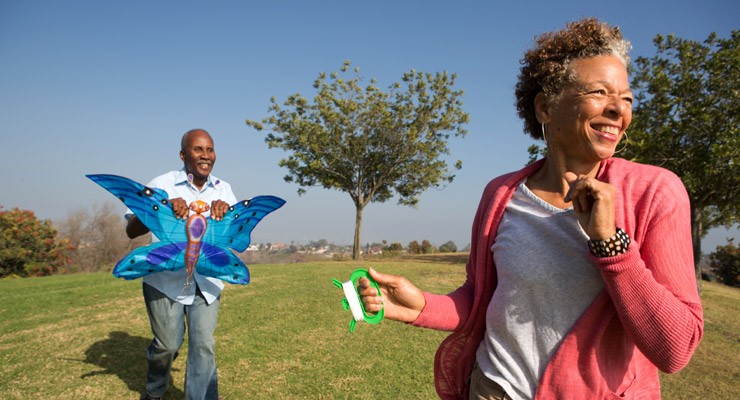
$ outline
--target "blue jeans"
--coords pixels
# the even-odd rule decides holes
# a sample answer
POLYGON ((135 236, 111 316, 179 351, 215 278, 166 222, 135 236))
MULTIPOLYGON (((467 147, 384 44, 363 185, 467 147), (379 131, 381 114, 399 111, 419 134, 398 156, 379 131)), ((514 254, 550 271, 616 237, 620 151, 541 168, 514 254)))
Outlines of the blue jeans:
POLYGON ((192 305, 184 305, 172 300, 148 284, 143 284, 143 292, 151 327, 154 337, 146 352, 148 366, 146 390, 151 396, 163 396, 168 386, 171 367, 184 340, 185 326, 187 322, 188 340, 188 352, 184 391, 186 400, 218 400, 218 389, 214 333, 216 327, 219 307, 220 297, 209 305, 198 288, 192 305))

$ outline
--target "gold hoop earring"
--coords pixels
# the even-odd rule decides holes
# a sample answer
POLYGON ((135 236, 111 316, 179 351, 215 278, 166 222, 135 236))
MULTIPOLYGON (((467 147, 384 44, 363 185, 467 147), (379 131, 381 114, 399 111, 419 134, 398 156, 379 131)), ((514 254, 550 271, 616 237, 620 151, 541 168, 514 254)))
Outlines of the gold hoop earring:
POLYGON ((620 150, 614 152, 614 154, 617 154, 623 151, 624 151, 628 144, 629 138, 626 131, 625 130, 623 140, 624 142, 623 147, 619 149, 620 150))

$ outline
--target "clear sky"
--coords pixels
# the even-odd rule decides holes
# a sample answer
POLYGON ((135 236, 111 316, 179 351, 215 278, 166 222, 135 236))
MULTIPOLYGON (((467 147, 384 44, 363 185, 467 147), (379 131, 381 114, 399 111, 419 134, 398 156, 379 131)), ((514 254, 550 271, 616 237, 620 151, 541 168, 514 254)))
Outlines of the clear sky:
MULTIPOLYGON (((429 72, 445 71, 458 73, 457 87, 464 90, 464 110, 471 114, 467 138, 451 140, 451 163, 460 158, 464 164, 453 183, 442 190, 425 191, 417 209, 396 205, 396 198, 384 204, 370 204, 364 212, 362 242, 407 242, 426 239, 437 245, 452 239, 460 248, 469 243, 471 222, 484 185, 495 176, 523 167, 528 157, 526 148, 534 142, 524 135, 514 109, 513 89, 521 56, 537 34, 563 27, 567 21, 592 16, 620 26, 633 45, 632 57, 653 55, 655 34, 673 34, 686 39, 703 40, 713 31, 726 38, 739 25, 740 3, 725 0, 593 1, 345 1, 49 1, 0 0, 0 146, 7 179, 0 190, 0 205, 33 210, 40 218, 60 221, 72 211, 118 201, 83 175, 91 173, 119 174, 143 183, 164 172, 180 168, 179 139, 189 128, 206 128, 214 136, 218 158, 213 174, 231 183, 239 199, 267 193, 285 198, 288 204, 265 220, 254 230, 252 242, 305 242, 322 239, 344 244, 353 243, 354 206, 347 194, 315 187, 299 198, 296 186, 283 181, 286 172, 276 165, 285 154, 264 144, 264 135, 245 125, 245 120, 265 117, 271 96, 281 100, 296 92, 312 99, 312 83, 319 73, 336 71, 348 59, 368 78, 375 78, 385 88, 411 69, 429 72)), ((705 253, 738 231, 714 230, 704 242, 705 253)))

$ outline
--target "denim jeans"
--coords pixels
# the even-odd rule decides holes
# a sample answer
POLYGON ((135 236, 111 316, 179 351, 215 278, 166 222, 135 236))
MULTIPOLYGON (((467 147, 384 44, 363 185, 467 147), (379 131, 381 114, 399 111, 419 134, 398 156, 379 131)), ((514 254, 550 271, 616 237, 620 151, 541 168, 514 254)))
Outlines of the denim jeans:
POLYGON ((146 352, 148 366, 146 390, 151 396, 163 396, 168 387, 171 368, 180 348, 183 343, 186 324, 188 333, 188 351, 184 391, 186 400, 218 400, 218 389, 214 333, 216 327, 219 307, 220 297, 208 305, 200 290, 196 291, 195 299, 191 305, 184 305, 172 300, 151 286, 143 283, 143 292, 152 331, 154 337, 146 352))

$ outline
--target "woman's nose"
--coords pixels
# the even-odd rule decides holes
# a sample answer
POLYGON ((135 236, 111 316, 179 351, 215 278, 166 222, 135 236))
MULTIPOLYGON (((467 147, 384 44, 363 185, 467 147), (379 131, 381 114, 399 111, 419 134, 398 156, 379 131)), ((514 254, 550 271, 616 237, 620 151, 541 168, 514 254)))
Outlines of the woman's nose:
POLYGON ((630 108, 626 101, 616 96, 612 96, 606 106, 606 110, 611 116, 616 117, 623 116, 626 111, 630 108))

